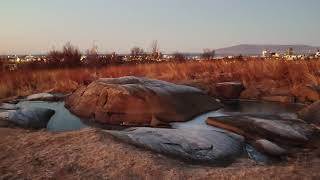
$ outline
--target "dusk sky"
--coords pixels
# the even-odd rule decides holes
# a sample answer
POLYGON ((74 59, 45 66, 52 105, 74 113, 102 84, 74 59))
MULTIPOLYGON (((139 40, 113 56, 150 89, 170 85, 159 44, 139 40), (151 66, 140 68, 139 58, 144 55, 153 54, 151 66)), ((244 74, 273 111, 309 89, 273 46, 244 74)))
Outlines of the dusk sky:
POLYGON ((59 49, 64 43, 69 41, 83 50, 90 48, 94 42, 98 46, 101 53, 116 51, 122 53, 128 52, 133 46, 139 46, 149 51, 152 40, 158 40, 161 51, 166 52, 201 52, 205 47, 213 49, 240 44, 302 44, 320 46, 320 0, 0 0, 0 54, 9 54, 13 53, 22 54, 45 53, 54 48, 59 49))

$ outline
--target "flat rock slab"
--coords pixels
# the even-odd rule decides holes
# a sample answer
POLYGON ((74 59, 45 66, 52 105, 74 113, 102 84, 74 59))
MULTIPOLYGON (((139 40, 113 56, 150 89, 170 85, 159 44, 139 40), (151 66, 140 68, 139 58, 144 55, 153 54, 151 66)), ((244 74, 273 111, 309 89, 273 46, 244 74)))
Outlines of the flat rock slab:
POLYGON ((134 77, 113 78, 105 78, 95 81, 89 85, 80 88, 66 99, 66 107, 73 113, 78 116, 88 119, 92 119, 96 122, 117 125, 154 125, 172 122, 182 122, 187 121, 198 115, 209 111, 216 110, 222 107, 215 99, 207 95, 202 91, 196 88, 182 85, 178 85, 163 81, 134 77))
POLYGON ((26 100, 31 101, 58 101, 63 100, 66 96, 62 94, 46 93, 40 93, 36 94, 33 94, 26 97, 26 100))
POLYGON ((48 109, 41 108, 37 108, 25 107, 26 108, 21 108, 17 110, 8 112, 8 121, 20 127, 25 128, 39 129, 46 128, 49 121, 52 116, 54 115, 55 111, 48 109))
POLYGON ((253 140, 260 139, 265 139, 272 140, 281 144, 294 145, 299 145, 306 144, 313 136, 316 131, 314 127, 306 123, 301 120, 294 120, 275 118, 277 116, 259 116, 243 116, 234 116, 210 117, 207 120, 207 124, 234 132, 244 136, 249 139, 253 140))
POLYGON ((185 129, 164 129, 142 127, 140 128, 133 128, 123 131, 103 131, 127 143, 153 151, 158 153, 162 153, 194 163, 208 163, 219 166, 227 165, 233 161, 242 154, 244 147, 244 138, 241 136, 221 130, 209 130, 203 129, 199 130, 185 129))

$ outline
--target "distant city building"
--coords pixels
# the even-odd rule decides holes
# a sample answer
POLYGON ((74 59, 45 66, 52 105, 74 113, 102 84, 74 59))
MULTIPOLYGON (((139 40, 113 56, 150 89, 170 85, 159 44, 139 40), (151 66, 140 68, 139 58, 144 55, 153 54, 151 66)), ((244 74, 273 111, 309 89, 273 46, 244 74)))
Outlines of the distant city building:
POLYGON ((320 58, 320 50, 318 48, 315 56, 317 57, 315 58, 320 58))
POLYGON ((271 57, 278 58, 281 56, 279 53, 275 52, 272 52, 270 53, 271 57))
POLYGON ((28 56, 25 56, 24 61, 28 62, 33 61, 35 61, 36 60, 34 56, 30 55, 26 55, 28 56))
POLYGON ((295 53, 293 53, 293 48, 289 48, 287 51, 287 55, 290 56, 291 56, 295 53))
POLYGON ((262 57, 266 58, 271 57, 271 55, 270 51, 266 50, 262 51, 262 57))

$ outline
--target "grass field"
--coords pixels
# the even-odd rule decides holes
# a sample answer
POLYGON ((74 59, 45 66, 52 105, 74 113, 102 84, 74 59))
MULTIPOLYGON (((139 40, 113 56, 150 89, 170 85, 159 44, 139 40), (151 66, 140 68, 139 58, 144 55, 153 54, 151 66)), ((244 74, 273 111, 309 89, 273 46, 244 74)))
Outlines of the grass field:
POLYGON ((246 87, 254 85, 262 81, 271 80, 284 86, 294 88, 300 85, 320 85, 320 60, 296 61, 272 60, 248 60, 244 61, 236 60, 217 60, 215 61, 196 61, 181 63, 172 63, 149 64, 128 65, 104 67, 92 69, 85 68, 67 69, 33 70, 20 70, 12 72, 1 72, 0 87, 0 98, 4 98, 12 96, 23 95, 27 95, 33 93, 48 91, 59 92, 69 92, 74 90, 80 86, 101 77, 118 77, 131 75, 134 76, 142 76, 174 82, 180 82, 190 80, 207 80, 211 82, 234 81, 242 81, 246 87))

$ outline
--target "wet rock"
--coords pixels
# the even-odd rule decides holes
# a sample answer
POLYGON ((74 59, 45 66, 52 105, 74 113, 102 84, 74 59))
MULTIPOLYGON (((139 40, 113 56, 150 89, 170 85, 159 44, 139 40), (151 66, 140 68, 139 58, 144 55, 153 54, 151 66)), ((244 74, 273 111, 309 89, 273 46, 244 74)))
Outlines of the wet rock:
POLYGON ((224 99, 238 99, 240 96, 241 92, 245 89, 242 83, 240 82, 221 82, 216 84, 216 90, 218 94, 218 96, 224 99))
POLYGON ((202 129, 198 130, 186 129, 172 129, 150 128, 140 127, 142 128, 133 128, 123 131, 104 131, 107 133, 127 143, 159 153, 165 154, 188 161, 195 163, 210 163, 216 165, 226 165, 232 162, 243 153, 244 145, 244 138, 235 134, 223 131, 202 129))
POLYGON ((320 101, 318 101, 306 107, 300 111, 298 113, 299 118, 300 118, 309 123, 312 123, 318 126, 320 126, 320 101))
POLYGON ((260 152, 255 148, 249 144, 246 144, 245 147, 245 149, 248 155, 248 157, 258 163, 265 164, 269 163, 270 161, 269 157, 266 155, 260 152))
POLYGON ((95 122, 117 125, 133 124, 142 125, 150 125, 151 121, 153 117, 162 122, 181 122, 189 120, 195 116, 208 111, 218 109, 222 106, 216 100, 207 95, 202 91, 196 88, 182 85, 178 85, 164 81, 133 77, 124 77, 120 78, 106 78, 95 81, 88 86, 81 87, 66 99, 66 107, 73 113, 81 117, 94 119, 95 122))
POLYGON ((274 102, 289 103, 294 103, 295 99, 294 97, 290 96, 264 96, 260 98, 263 99, 261 100, 274 102))
POLYGON ((33 94, 26 97, 26 100, 31 101, 58 101, 63 100, 66 96, 62 94, 56 93, 58 94, 48 93, 40 93, 36 94, 33 94))
POLYGON ((26 99, 30 101, 41 100, 51 99, 55 97, 51 94, 49 93, 39 93, 37 94, 33 94, 26 97, 26 99))
POLYGON ((260 140, 256 140, 254 144, 257 149, 269 155, 274 156, 282 156, 286 154, 287 152, 286 150, 274 143, 268 140, 264 139, 258 139, 260 140))
POLYGON ((301 145, 305 144, 313 137, 316 132, 316 129, 308 124, 300 120, 292 120, 277 118, 270 116, 241 116, 235 116, 211 117, 207 119, 207 124, 220 128, 228 130, 244 136, 249 139, 253 140, 260 139, 268 139, 281 144, 296 145, 301 145))
POLYGON ((20 127, 25 128, 39 129, 46 128, 49 121, 52 116, 54 115, 55 111, 49 109, 39 108, 33 108, 25 107, 14 111, 9 111, 8 114, 8 121, 20 127))

